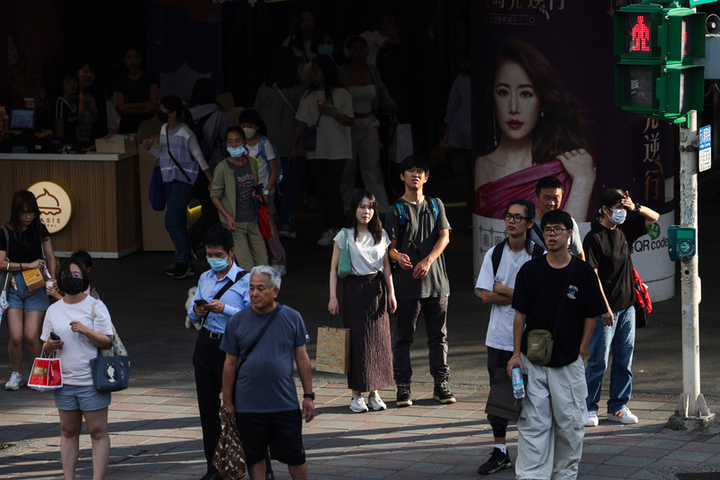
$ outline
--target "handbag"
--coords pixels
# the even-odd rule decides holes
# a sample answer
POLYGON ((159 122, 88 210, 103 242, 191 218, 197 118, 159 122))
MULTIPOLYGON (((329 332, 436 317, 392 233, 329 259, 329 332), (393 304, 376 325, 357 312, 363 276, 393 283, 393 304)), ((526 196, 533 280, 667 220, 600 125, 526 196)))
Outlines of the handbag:
POLYGON ((30 377, 28 381, 28 386, 43 392, 58 389, 63 387, 61 359, 56 358, 56 350, 46 358, 44 350, 42 350, 41 357, 35 358, 31 371, 30 377))
POLYGON ((157 160, 153 170, 149 190, 149 199, 153 210, 158 211, 164 210, 166 205, 166 199, 165 186, 163 181, 159 164, 159 160, 157 160))
POLYGON ((568 294, 569 285, 573 275, 576 263, 576 259, 572 256, 567 276, 557 312, 552 333, 547 330, 541 329, 533 329, 528 332, 527 341, 527 351, 526 355, 529 361, 536 365, 543 366, 550 362, 552 355, 554 339, 557 334, 559 326, 559 318, 563 313, 565 304, 568 294))
POLYGON ((260 232, 263 238, 268 239, 272 237, 272 229, 270 224, 269 211, 269 207, 266 202, 257 208, 257 222, 260 229, 260 232))
MULTIPOLYGON (((2 289, 0 292, 0 324, 2 323, 2 319, 6 310, 9 306, 9 303, 7 299, 7 290, 11 275, 13 275, 8 271, 0 272, 0 284, 2 285, 2 289)), ((3 226, 2 229, 6 242, 6 258, 9 266, 9 236, 7 228, 3 226)))
POLYGON ((45 287, 45 279, 39 267, 28 270, 23 270, 22 275, 29 291, 32 292, 44 287, 45 287))
POLYGON ((343 228, 342 230, 345 235, 345 241, 344 246, 341 250, 338 262, 338 277, 342 278, 346 277, 352 273, 352 267, 348 245, 348 241, 349 233, 347 229, 343 228))
POLYGON ((636 328, 642 328, 646 327, 649 321, 649 315, 652 311, 652 303, 646 286, 639 276, 638 271, 634 268, 632 269, 634 281, 634 289, 636 300, 634 305, 635 313, 635 318, 636 328))
POLYGON ((242 478, 246 475, 247 465, 245 453, 243 449, 237 425, 233 420, 226 423, 221 433, 212 459, 212 463, 219 475, 224 480, 237 480, 242 478))
MULTIPOLYGON (((130 363, 129 356, 120 354, 116 345, 119 345, 122 350, 127 353, 122 342, 116 334, 117 333, 113 324, 114 339, 113 337, 111 349, 97 349, 98 352, 96 357, 91 359, 90 364, 91 374, 94 386, 98 391, 109 392, 119 391, 128 388, 129 384, 129 371, 130 363), (118 339, 116 343, 115 338, 118 339)), ((93 329, 95 318, 95 308, 97 301, 92 304, 92 311, 93 329)))
POLYGON ((316 150, 317 140, 317 127, 320 121, 321 115, 319 115, 317 121, 313 126, 309 127, 302 141, 302 145, 306 151, 312 151, 316 150))
MULTIPOLYGON (((317 338, 316 360, 315 369, 319 371, 333 373, 348 373, 350 370, 350 330, 346 328, 320 326, 318 329, 317 338)), ((338 325, 337 316, 333 316, 334 322, 338 325)))
MULTIPOLYGON (((520 414, 522 403, 522 399, 518 399, 514 397, 511 379, 504 368, 496 367, 486 405, 485 413, 489 414, 512 421, 517 421, 520 414)), ((527 384, 527 376, 525 375, 525 381, 527 384)))

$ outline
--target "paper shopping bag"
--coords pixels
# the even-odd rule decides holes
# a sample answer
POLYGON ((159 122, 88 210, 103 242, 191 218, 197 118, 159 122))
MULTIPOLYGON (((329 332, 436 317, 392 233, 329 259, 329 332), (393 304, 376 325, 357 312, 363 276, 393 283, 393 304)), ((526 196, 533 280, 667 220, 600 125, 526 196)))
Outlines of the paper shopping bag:
POLYGON ((317 342, 316 364, 315 367, 317 371, 333 373, 348 373, 350 368, 350 359, 349 355, 350 343, 350 330, 344 328, 324 327, 318 327, 317 342))
POLYGON ((49 358, 39 357, 35 358, 28 383, 28 387, 34 387, 41 391, 48 391, 58 389, 63 387, 61 360, 58 358, 49 358))

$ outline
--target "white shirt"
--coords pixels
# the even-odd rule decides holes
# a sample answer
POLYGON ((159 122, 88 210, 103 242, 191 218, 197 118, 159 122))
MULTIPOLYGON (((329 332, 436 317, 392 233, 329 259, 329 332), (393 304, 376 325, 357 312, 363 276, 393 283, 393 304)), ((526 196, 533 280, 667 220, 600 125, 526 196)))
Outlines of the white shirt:
POLYGON ((61 360, 63 379, 63 384, 81 386, 93 385, 89 361, 98 355, 98 350, 84 334, 72 331, 70 322, 79 321, 96 332, 108 335, 113 335, 113 331, 111 319, 108 309, 102 301, 87 296, 84 300, 76 304, 69 304, 62 300, 55 303, 49 307, 46 313, 42 329, 41 340, 44 342, 49 340, 51 331, 59 336, 64 343, 63 347, 55 352, 61 360), (92 307, 95 303, 95 318, 93 323, 92 307))
POLYGON ((259 182, 267 186, 271 175, 271 171, 268 164, 270 160, 276 159, 272 145, 266 137, 265 140, 264 150, 268 160, 266 163, 259 153, 260 149, 260 141, 253 146, 246 144, 246 148, 248 151, 249 156, 254 158, 258 165, 258 178, 259 182))
MULTIPOLYGON (((317 126, 317 142, 315 151, 306 151, 307 159, 325 159, 329 160, 340 159, 352 159, 351 128, 342 124, 329 115, 322 115, 317 126)), ((319 117, 318 106, 318 100, 325 100, 324 92, 313 90, 301 100, 295 119, 307 124, 307 128, 312 128, 316 123, 319 117)), ((354 118, 352 98, 347 90, 338 87, 333 89, 333 103, 327 102, 331 107, 340 113, 349 117, 354 118)))
MULTIPOLYGON (((497 246, 491 248, 485 255, 476 285, 476 289, 484 289, 493 292, 495 282, 499 282, 507 287, 514 289, 516 276, 521 267, 528 261, 532 259, 532 255, 525 249, 517 253, 512 252, 509 246, 506 242, 497 273, 493 276, 492 254, 497 246)), ((486 335, 485 346, 507 351, 513 351, 513 327, 515 311, 510 304, 506 305, 492 304, 490 318, 486 335)))
MULTIPOLYGON (((376 244, 371 233, 359 233, 357 241, 354 240, 354 229, 345 229, 349 235, 348 242, 348 246, 352 268, 352 275, 361 276, 375 274, 384 270, 384 260, 390 241, 387 232, 382 231, 382 238, 380 242, 376 244)), ((334 238, 335 243, 342 249, 345 244, 345 234, 342 229, 334 238)))

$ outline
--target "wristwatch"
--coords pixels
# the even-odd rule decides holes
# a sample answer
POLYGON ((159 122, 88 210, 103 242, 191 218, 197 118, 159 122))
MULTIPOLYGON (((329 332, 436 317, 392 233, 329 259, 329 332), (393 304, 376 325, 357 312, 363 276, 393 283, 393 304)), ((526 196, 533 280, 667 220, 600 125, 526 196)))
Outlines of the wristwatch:
POLYGON ((270 190, 265 189, 263 192, 264 195, 267 196, 268 196, 270 192, 268 191, 270 190))
POLYGON ((315 398, 315 392, 311 392, 313 393, 304 393, 303 396, 304 400, 306 398, 312 399, 314 402, 315 398))
POLYGON ((636 202, 635 205, 634 211, 635 213, 639 213, 641 206, 642 205, 636 202))

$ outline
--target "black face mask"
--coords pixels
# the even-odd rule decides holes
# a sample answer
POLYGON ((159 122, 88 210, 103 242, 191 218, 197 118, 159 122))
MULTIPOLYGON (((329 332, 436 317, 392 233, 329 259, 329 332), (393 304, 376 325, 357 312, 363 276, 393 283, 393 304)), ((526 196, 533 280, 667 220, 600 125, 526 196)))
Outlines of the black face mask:
POLYGON ((84 290, 83 285, 83 278, 67 277, 62 277, 59 282, 59 286, 61 290, 70 295, 76 295, 80 293, 84 290))
POLYGON ((165 113, 161 111, 158 111, 156 115, 158 120, 163 124, 168 122, 168 114, 165 113))

